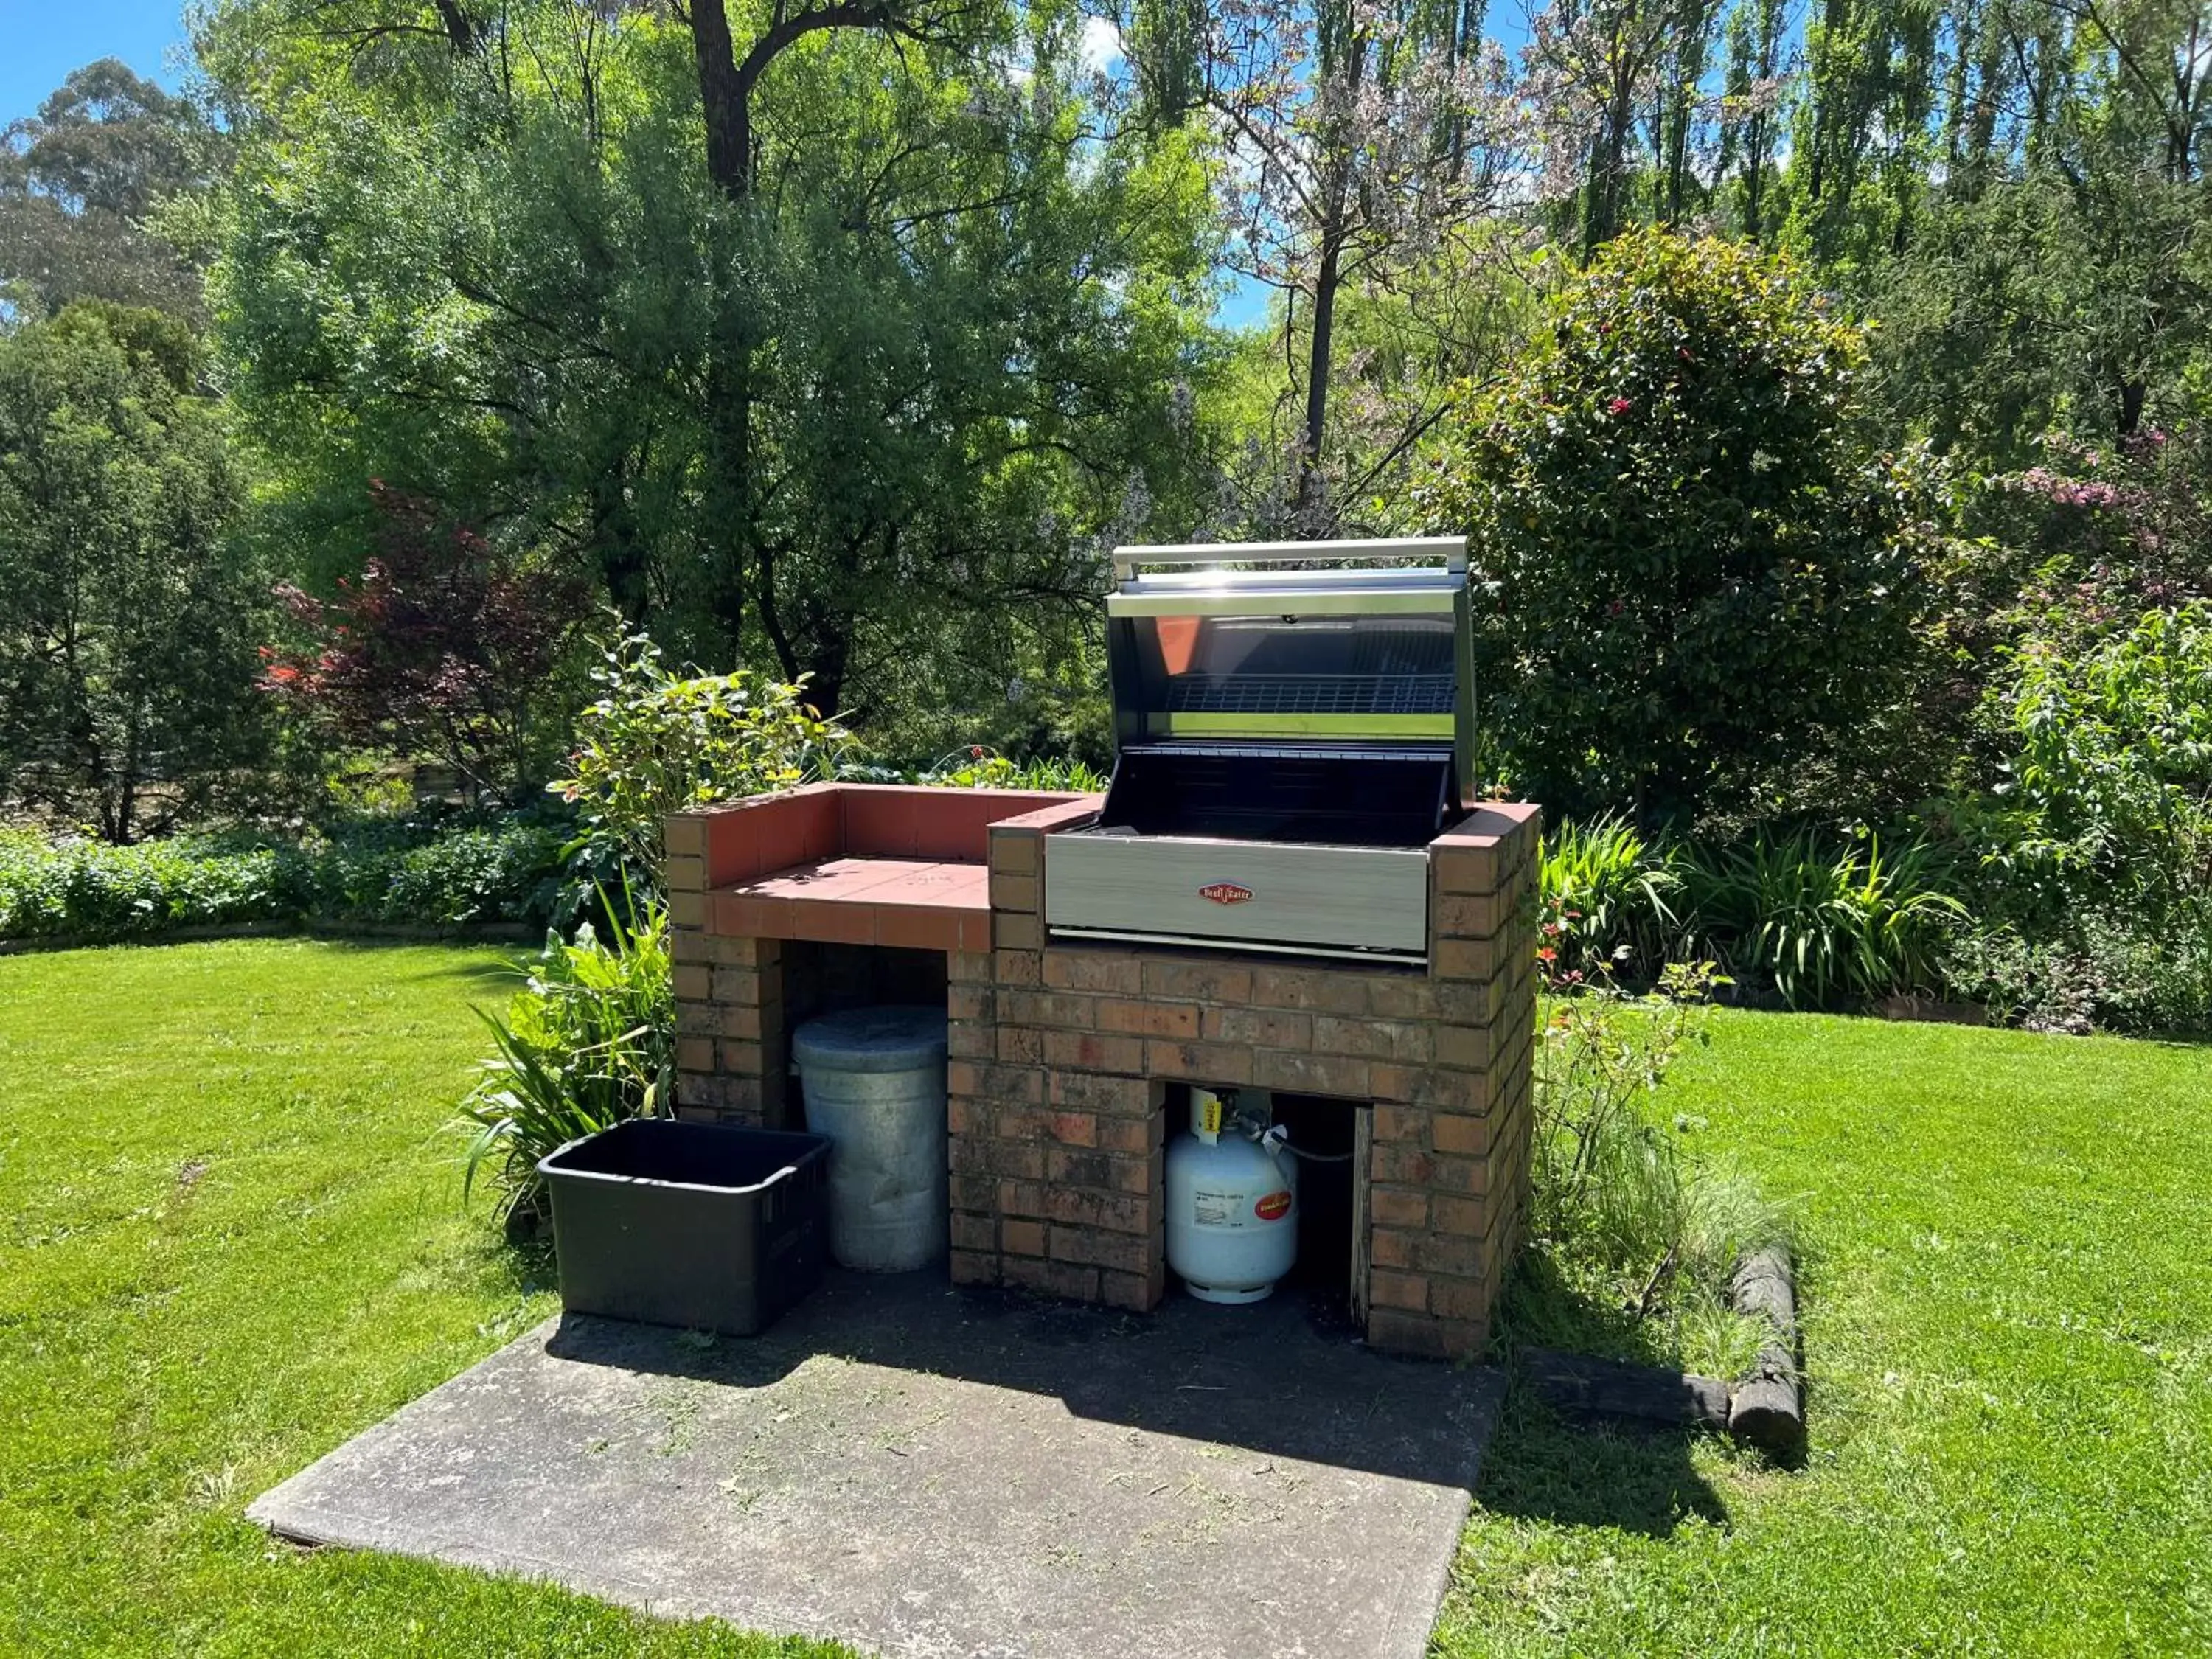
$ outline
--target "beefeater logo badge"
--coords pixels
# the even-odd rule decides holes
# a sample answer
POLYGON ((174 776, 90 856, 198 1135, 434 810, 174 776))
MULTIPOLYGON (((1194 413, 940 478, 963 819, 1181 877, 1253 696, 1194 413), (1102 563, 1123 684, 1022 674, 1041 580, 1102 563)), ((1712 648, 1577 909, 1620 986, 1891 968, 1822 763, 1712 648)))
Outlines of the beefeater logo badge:
POLYGON ((1254 896, 1253 890, 1247 887, 1230 882, 1218 882, 1205 885, 1198 890, 1201 896, 1217 904, 1231 905, 1250 901, 1254 896))

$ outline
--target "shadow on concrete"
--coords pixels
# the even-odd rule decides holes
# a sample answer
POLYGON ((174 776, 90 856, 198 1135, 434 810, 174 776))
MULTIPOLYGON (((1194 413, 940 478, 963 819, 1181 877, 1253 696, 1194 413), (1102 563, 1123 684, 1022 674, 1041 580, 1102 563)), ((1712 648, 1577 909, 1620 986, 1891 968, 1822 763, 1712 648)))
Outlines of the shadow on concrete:
POLYGON ((1564 1416, 1544 1404, 1517 1383, 1510 1392, 1487 1453, 1474 1501, 1477 1510, 1569 1527, 1613 1528, 1653 1537, 1666 1537, 1689 1517, 1726 1527, 1730 1518, 1718 1493, 1696 1468, 1691 1455, 1700 1431, 1642 1425, 1624 1419, 1564 1416))
POLYGON ((574 1315, 564 1316, 544 1348, 552 1358, 744 1388, 768 1387, 817 1354, 1059 1399, 1073 1417, 1410 1480, 1472 1488, 1504 1385, 1497 1371, 1388 1357, 1367 1349, 1337 1320, 1289 1291, 1247 1307, 1207 1305, 1176 1293, 1152 1314, 1139 1315, 950 1285, 941 1272, 876 1276, 832 1272, 819 1289, 766 1333, 750 1339, 720 1337, 574 1315))

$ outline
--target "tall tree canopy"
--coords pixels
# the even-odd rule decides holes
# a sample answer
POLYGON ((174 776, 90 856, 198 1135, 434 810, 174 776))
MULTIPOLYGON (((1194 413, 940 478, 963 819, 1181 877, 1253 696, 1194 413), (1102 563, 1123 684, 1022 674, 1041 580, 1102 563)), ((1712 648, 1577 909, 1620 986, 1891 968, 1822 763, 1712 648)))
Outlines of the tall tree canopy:
POLYGON ((443 8, 237 0, 217 9, 201 46, 244 136, 214 291, 240 410, 288 476, 271 532, 306 556, 356 561, 367 534, 362 478, 378 477, 501 538, 556 549, 685 654, 806 674, 824 711, 994 699, 1065 667, 1090 624, 1101 537, 1169 520, 1202 477, 1189 388, 1209 370, 1206 180, 1184 140, 1110 126, 1086 91, 1073 10, 981 5, 916 26, 805 27, 782 8, 694 7, 684 20, 544 0, 456 30, 443 8), (722 102, 720 15, 743 77, 742 121, 722 102))
POLYGON ((236 769, 262 757, 254 647, 266 588, 226 532, 242 487, 216 404, 198 394, 198 346, 181 323, 156 313, 85 301, 0 337, 0 799, 9 795, 122 842, 203 811, 236 769))
POLYGON ((0 301, 50 313, 76 299, 98 299, 194 315, 198 309, 199 282, 193 261, 153 223, 165 207, 207 186, 220 167, 221 137, 191 105, 108 58, 78 70, 32 114, 0 130, 0 301))

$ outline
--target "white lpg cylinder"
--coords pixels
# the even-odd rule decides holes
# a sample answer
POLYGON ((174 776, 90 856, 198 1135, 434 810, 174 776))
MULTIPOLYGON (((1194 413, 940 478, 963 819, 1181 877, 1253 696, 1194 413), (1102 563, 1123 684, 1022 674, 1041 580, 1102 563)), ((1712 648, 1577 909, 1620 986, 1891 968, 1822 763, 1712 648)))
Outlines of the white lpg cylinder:
POLYGON ((1265 1298, 1295 1262, 1297 1249, 1297 1176, 1295 1158, 1233 1132, 1215 1135, 1207 1126, 1220 1124, 1218 1104, 1205 1091, 1194 1090, 1194 1133, 1176 1138, 1165 1152, 1167 1261, 1197 1299, 1217 1303, 1249 1303, 1265 1298))

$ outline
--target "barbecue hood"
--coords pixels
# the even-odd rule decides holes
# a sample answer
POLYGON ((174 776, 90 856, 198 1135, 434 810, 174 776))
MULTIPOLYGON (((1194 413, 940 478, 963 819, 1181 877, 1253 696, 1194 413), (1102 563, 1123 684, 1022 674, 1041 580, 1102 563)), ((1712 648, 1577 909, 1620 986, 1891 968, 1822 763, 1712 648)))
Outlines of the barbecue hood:
POLYGON ((1113 780, 1097 826, 1048 837, 1045 923, 1056 935, 1212 945, 1331 956, 1422 957, 1426 942, 1426 843, 1458 817, 1474 742, 1465 544, 1462 538, 1118 548, 1108 607, 1109 670, 1118 748, 1113 780))

